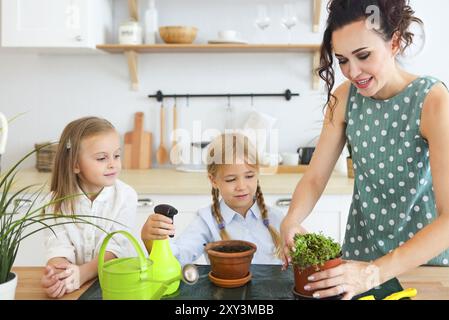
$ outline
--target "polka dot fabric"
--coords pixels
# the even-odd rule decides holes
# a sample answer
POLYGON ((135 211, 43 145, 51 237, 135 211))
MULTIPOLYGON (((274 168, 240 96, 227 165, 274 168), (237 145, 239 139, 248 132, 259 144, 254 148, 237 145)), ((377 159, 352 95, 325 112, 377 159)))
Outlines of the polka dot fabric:
MULTIPOLYGON (((348 219, 343 247, 343 257, 347 259, 370 261, 386 254, 407 241, 423 228, 435 219, 436 211, 430 166, 428 145, 420 133, 420 122, 423 103, 432 86, 440 81, 430 77, 418 77, 400 93, 388 100, 377 100, 360 95, 355 87, 351 86, 346 111, 346 138, 352 149, 352 154, 355 179, 353 197, 348 219)), ((449 257, 449 249, 428 262, 433 265, 448 265, 449 257)))

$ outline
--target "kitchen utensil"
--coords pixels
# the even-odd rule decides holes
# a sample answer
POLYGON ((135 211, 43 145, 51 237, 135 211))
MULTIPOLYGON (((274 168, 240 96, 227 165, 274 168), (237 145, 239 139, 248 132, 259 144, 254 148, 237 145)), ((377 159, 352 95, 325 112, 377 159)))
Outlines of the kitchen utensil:
POLYGON ((177 129, 177 112, 176 99, 173 106, 173 119, 172 140, 172 147, 170 153, 170 159, 172 163, 176 165, 180 163, 181 147, 182 146, 178 146, 177 141, 176 131, 177 129))
POLYGON ((417 289, 413 288, 407 288, 407 289, 394 293, 390 295, 383 299, 384 300, 399 300, 405 298, 411 298, 416 296, 417 294, 417 289))
POLYGON ((282 163, 283 165, 294 166, 299 164, 299 154, 297 153, 285 152, 287 153, 282 153, 282 163))
POLYGON ((213 39, 208 41, 209 44, 219 44, 234 43, 238 44, 239 43, 243 44, 247 44, 248 42, 242 39, 238 31, 232 30, 222 30, 218 32, 218 37, 217 39, 213 39))
POLYGON ((185 265, 181 271, 170 279, 160 280, 155 277, 156 267, 152 261, 146 257, 136 239, 129 233, 125 231, 118 231, 109 234, 104 240, 101 246, 98 257, 98 276, 102 292, 102 296, 104 300, 158 300, 164 295, 171 284, 176 283, 182 280, 188 284, 194 284, 198 279, 198 271, 194 265, 185 265), (113 259, 106 262, 104 260, 107 245, 113 236, 119 234, 123 235, 132 243, 137 253, 137 257, 119 258, 113 259))
POLYGON ((292 42, 292 34, 291 30, 298 22, 297 14, 293 3, 287 3, 283 5, 283 8, 284 14, 281 20, 281 24, 288 30, 288 42, 286 43, 291 44, 292 42))
MULTIPOLYGON (((417 294, 417 289, 413 288, 409 288, 392 294, 388 296, 381 300, 399 300, 405 298, 411 298, 416 296, 417 294)), ((375 299, 374 295, 368 295, 370 296, 365 296, 358 299, 359 300, 375 300, 375 299)))
POLYGON ((168 152, 164 144, 165 124, 165 119, 163 103, 161 103, 160 114, 160 144, 156 154, 156 158, 159 164, 165 164, 168 160, 168 152))
POLYGON ((188 26, 160 26, 159 29, 159 33, 162 39, 165 43, 176 44, 191 44, 195 40, 198 30, 196 27, 188 26))
POLYGON ((299 154, 300 162, 302 164, 309 164, 311 160, 314 150, 315 152, 315 147, 301 147, 297 149, 297 153, 299 154))
POLYGON ((278 166, 279 163, 282 162, 282 156, 276 153, 264 153, 262 157, 261 158, 262 165, 267 166, 273 167, 274 166, 278 166))
POLYGON ((261 43, 265 43, 265 37, 264 30, 270 26, 271 20, 271 19, 268 14, 268 8, 266 4, 261 3, 256 5, 257 15, 255 21, 255 25, 260 29, 261 33, 260 41, 261 43))
POLYGON ((201 166, 205 168, 206 167, 207 159, 208 145, 209 145, 211 141, 200 141, 198 142, 192 142, 191 145, 192 146, 191 150, 192 154, 191 153, 192 164, 201 166))
MULTIPOLYGON (((262 159, 265 153, 267 145, 273 145, 269 143, 272 130, 277 120, 277 119, 268 114, 259 112, 254 107, 243 127, 248 137, 255 146, 256 146, 259 158, 262 159)), ((274 150, 270 153, 277 153, 277 150, 274 150)))
POLYGON ((124 159, 123 166, 126 169, 147 169, 151 168, 151 152, 152 134, 144 131, 144 116, 143 112, 136 112, 134 122, 134 127, 133 131, 125 133, 124 159))
POLYGON ((177 141, 176 140, 176 135, 175 135, 177 127, 177 113, 176 100, 173 107, 173 135, 172 148, 175 148, 176 146, 177 141))
MULTIPOLYGON (((1 156, 4 154, 6 146, 8 134, 8 122, 6 117, 1 113, 0 114, 0 126, 1 124, 0 131, 0 162, 1 160, 1 156)), ((0 173, 1 171, 1 161, 0 163, 0 173)))
POLYGON ((248 41, 244 40, 245 39, 241 39, 235 38, 237 39, 230 40, 216 39, 208 40, 208 43, 211 44, 248 44, 248 41))
POLYGON ((227 107, 226 105, 225 114, 225 130, 228 129, 234 129, 235 125, 235 118, 234 120, 235 113, 234 108, 229 101, 227 107))

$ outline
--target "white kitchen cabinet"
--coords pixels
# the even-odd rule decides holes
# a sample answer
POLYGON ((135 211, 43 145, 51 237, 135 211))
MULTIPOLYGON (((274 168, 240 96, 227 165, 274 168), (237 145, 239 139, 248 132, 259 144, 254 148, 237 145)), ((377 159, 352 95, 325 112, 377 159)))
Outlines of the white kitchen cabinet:
POLYGON ((9 47, 67 48, 94 48, 99 43, 105 43, 108 30, 112 25, 112 12, 110 0, 2 0, 1 19, 2 46, 9 47))

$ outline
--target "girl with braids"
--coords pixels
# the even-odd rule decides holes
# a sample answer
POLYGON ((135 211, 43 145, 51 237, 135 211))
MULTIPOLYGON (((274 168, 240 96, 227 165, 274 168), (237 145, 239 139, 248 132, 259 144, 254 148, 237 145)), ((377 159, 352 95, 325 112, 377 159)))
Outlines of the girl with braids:
MULTIPOLYGON (((249 241, 257 244, 257 249, 252 262, 256 264, 281 264, 282 262, 279 257, 280 249, 280 237, 278 231, 283 216, 281 212, 275 211, 266 206, 258 178, 258 161, 256 151, 246 136, 238 134, 224 134, 216 138, 208 148, 208 176, 212 186, 212 204, 198 211, 198 215, 195 219, 178 238, 171 242, 172 251, 182 265, 193 262, 203 254, 205 245, 210 242, 221 240, 233 239, 249 241)), ((160 214, 150 215, 142 229, 142 238, 148 251, 151 252, 152 240, 161 239, 166 239, 168 235, 174 235, 175 229, 170 219, 160 214)))
POLYGON ((414 39, 408 28, 412 22, 421 24, 406 0, 330 0, 328 7, 329 14, 322 44, 319 74, 326 83, 328 94, 326 115, 319 142, 308 170, 296 188, 289 211, 281 226, 281 236, 284 247, 284 262, 288 265, 288 254, 294 234, 304 232, 300 224, 310 213, 323 191, 335 164, 346 142, 351 146, 355 173, 354 190, 342 251, 344 263, 330 270, 313 274, 304 288, 313 292, 316 299, 343 294, 345 299, 349 299, 422 264, 449 266, 449 146, 449 94, 443 83, 432 77, 411 74, 398 65, 396 58, 414 39), (338 61, 342 73, 348 80, 334 91, 334 56, 338 61))

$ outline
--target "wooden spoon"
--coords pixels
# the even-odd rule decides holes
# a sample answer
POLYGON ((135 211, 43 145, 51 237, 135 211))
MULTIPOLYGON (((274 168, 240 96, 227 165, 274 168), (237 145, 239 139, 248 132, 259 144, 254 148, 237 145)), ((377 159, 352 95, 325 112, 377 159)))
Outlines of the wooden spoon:
POLYGON ((176 137, 177 123, 177 111, 176 100, 173 107, 173 134, 172 149, 175 149, 176 147, 177 141, 176 137))
POLYGON ((168 160, 168 152, 164 144, 164 139, 165 127, 164 129, 165 123, 165 119, 164 112, 163 103, 161 103, 160 118, 160 144, 156 154, 156 158, 158 163, 161 164, 165 164, 168 160))

